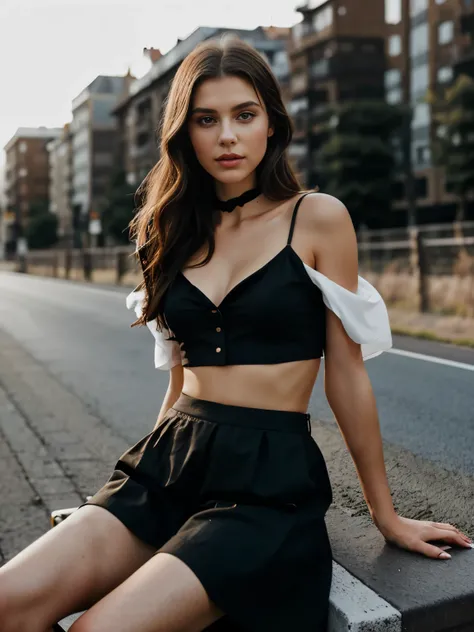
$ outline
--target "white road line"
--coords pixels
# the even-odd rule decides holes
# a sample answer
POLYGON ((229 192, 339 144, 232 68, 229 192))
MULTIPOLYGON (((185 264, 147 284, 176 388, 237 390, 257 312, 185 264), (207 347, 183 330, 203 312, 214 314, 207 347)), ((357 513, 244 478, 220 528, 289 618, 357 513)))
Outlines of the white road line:
POLYGON ((397 349, 391 349, 387 350, 387 353, 391 353, 415 359, 421 360, 453 367, 470 371, 474 371, 474 365, 469 364, 450 360, 409 351, 397 349))

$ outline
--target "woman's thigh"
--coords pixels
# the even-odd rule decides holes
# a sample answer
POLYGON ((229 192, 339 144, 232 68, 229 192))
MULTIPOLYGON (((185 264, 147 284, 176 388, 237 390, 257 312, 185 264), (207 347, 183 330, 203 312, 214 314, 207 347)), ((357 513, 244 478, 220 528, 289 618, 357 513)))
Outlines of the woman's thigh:
POLYGON ((110 512, 98 506, 86 505, 77 510, 61 523, 40 537, 0 568, 0 618, 15 621, 24 621, 24 629, 41 629, 42 624, 46 627, 68 615, 89 608, 111 591, 151 558, 157 550, 141 541, 110 512))
POLYGON ((128 632, 133 629, 142 632, 201 632, 225 614, 210 600, 201 582, 191 569, 176 556, 160 552, 151 559, 120 585, 98 602, 77 620, 70 629, 70 632, 100 632, 111 629, 115 632, 128 632))

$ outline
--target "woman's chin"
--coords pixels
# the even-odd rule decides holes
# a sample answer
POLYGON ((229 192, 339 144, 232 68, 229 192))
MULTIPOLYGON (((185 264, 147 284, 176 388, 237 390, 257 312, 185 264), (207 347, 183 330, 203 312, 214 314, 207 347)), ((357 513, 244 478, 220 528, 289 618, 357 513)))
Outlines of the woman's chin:
POLYGON ((231 184, 239 182, 249 177, 248 170, 233 169, 233 170, 226 173, 221 172, 217 173, 213 173, 212 175, 215 180, 224 184, 231 184))

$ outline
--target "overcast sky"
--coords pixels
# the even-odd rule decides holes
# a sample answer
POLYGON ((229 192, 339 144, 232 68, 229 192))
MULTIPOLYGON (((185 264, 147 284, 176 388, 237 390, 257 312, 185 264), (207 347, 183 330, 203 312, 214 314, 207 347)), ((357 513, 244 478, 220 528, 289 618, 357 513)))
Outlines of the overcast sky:
MULTIPOLYGON (((5 162, 3 148, 19 127, 61 127, 71 119, 71 101, 99 74, 125 74, 129 65, 136 76, 142 76, 149 66, 142 54, 143 47, 155 47, 165 53, 174 46, 178 37, 184 38, 199 26, 217 26, 253 29, 258 26, 291 26, 302 19, 293 7, 303 5, 304 0, 125 0, 0 0, 0 66, 2 85, 2 95, 0 101, 0 166, 5 162)), ((387 0, 387 18, 396 21, 398 0, 387 0)), ((363 9, 364 0, 349 0, 360 2, 363 9)), ((312 0, 313 7, 319 1, 324 0, 312 0)))

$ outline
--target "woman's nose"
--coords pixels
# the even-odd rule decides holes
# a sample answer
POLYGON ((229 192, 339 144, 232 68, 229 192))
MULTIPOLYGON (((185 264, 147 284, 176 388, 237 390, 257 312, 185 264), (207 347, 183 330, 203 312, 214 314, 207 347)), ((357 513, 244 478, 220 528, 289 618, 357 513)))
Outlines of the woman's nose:
POLYGON ((231 124, 223 122, 221 128, 219 140, 224 143, 227 142, 235 142, 236 138, 235 132, 231 124))

